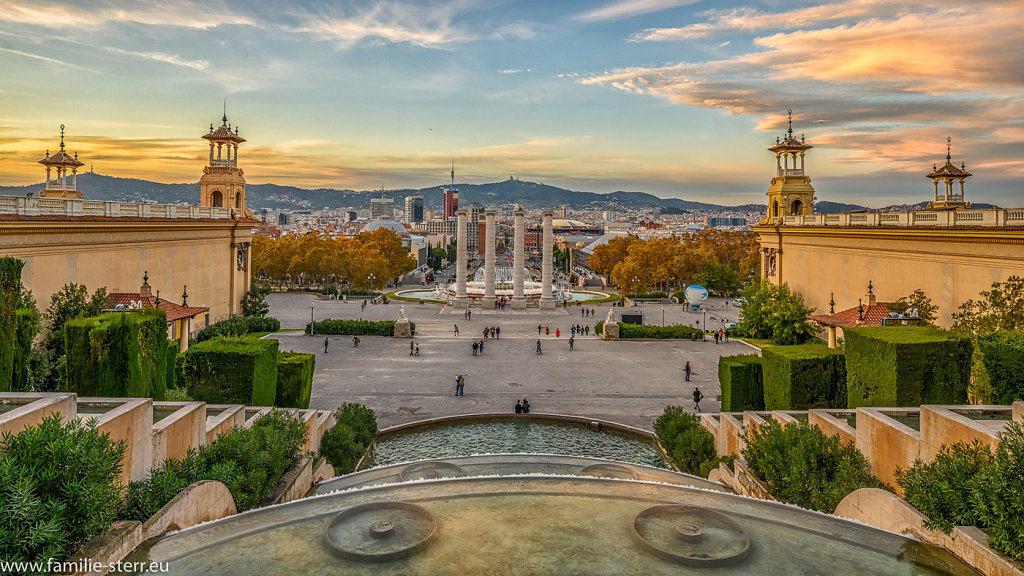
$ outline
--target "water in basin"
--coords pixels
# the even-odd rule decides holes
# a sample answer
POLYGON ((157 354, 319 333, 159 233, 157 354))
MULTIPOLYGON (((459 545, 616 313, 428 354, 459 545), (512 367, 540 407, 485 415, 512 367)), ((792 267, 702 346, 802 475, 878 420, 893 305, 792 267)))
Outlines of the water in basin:
POLYGON ((650 441, 643 438, 605 430, 595 430, 580 424, 528 420, 514 421, 492 421, 443 424, 380 435, 362 468, 435 458, 444 458, 476 454, 527 453, 557 454, 571 456, 587 456, 664 468, 668 467, 658 451, 650 441))

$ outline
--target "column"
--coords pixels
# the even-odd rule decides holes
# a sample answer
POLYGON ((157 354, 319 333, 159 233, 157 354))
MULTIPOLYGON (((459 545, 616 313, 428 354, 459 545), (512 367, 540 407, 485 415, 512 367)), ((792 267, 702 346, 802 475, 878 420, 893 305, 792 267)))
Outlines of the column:
POLYGON ((457 249, 456 268, 456 292, 454 300, 454 307, 467 308, 469 304, 466 289, 467 275, 467 228, 468 214, 467 210, 463 209, 456 212, 457 218, 456 251, 457 249))
POLYGON ((514 211, 514 240, 513 263, 513 295, 511 306, 514 309, 522 309, 526 308, 526 301, 524 293, 524 267, 526 263, 525 252, 525 213, 522 209, 514 211))
POLYGON ((485 213, 485 242, 484 265, 484 276, 485 288, 483 305, 485 308, 491 305, 495 298, 495 284, 496 278, 495 271, 496 247, 495 243, 496 237, 496 212, 488 209, 485 213))
POLYGON ((540 302, 540 308, 545 309, 554 309, 555 303, 552 295, 553 273, 552 267, 553 247, 553 211, 544 211, 542 216, 543 218, 543 232, 541 256, 542 262, 542 292, 540 302))

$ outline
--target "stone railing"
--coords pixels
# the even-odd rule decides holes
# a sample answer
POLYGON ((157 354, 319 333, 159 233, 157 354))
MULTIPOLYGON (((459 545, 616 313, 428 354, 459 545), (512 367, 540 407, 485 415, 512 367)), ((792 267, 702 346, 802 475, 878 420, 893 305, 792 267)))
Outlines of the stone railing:
MULTIPOLYGON (((990 227, 1013 226, 1024 226, 1024 209, 1006 209, 992 208, 981 210, 957 210, 902 212, 823 214, 786 216, 776 219, 774 223, 790 226, 901 226, 905 227, 918 226, 979 226, 990 227)), ((772 221, 763 221, 761 225, 772 225, 772 221)))
POLYGON ((0 196, 0 214, 7 214, 29 216, 93 216, 139 218, 225 219, 231 219, 233 211, 231 208, 198 206, 110 202, 75 199, 25 197, 18 196, 0 196))

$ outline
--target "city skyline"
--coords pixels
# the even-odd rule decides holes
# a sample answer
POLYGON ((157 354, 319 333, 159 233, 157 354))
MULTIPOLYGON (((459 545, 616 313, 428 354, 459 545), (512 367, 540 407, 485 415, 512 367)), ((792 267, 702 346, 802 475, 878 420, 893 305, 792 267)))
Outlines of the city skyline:
POLYGON ((249 182, 360 190, 430 186, 445 183, 453 159, 458 182, 483 183, 515 176, 574 190, 600 192, 623 190, 725 204, 762 203, 775 166, 768 148, 786 128, 786 109, 794 109, 794 129, 813 145, 806 164, 820 199, 874 206, 930 199, 930 165, 944 161, 947 135, 953 138, 952 157, 976 175, 968 183, 967 200, 1020 207, 1019 181, 1024 169, 1020 60, 1008 47, 1021 43, 1024 15, 1019 2, 985 2, 965 8, 951 2, 886 3, 854 0, 786 5, 655 0, 562 3, 461 1, 440 3, 366 2, 275 7, 231 2, 139 2, 126 9, 104 1, 67 4, 0 0, 0 62, 6 73, 0 88, 0 185, 31 184, 43 179, 38 160, 58 146, 58 125, 66 124, 68 148, 99 173, 169 182, 197 182, 208 151, 200 138, 226 102, 228 119, 248 141, 238 155, 249 182))

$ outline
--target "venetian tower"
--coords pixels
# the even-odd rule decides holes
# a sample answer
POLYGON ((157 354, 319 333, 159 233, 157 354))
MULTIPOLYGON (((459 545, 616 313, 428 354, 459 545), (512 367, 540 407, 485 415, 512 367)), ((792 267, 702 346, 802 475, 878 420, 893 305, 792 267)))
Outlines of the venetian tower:
POLYGON ((82 194, 77 189, 77 169, 85 164, 78 159, 77 151, 72 158, 65 150, 64 133, 65 127, 62 123, 60 127, 61 135, 60 150, 51 156, 47 149, 46 156, 38 162, 46 167, 46 181, 45 188, 39 192, 39 197, 59 198, 82 199, 82 194), (52 173, 55 169, 57 178, 52 179, 52 173))
POLYGON ((951 138, 947 136, 947 148, 946 163, 940 168, 933 164, 933 170, 926 177, 933 181, 934 191, 934 201, 928 203, 927 209, 940 209, 957 208, 970 209, 970 203, 964 201, 964 181, 973 174, 966 170, 963 161, 959 168, 952 164, 950 151, 951 147, 951 138), (959 182, 959 193, 956 189, 955 182, 959 182), (943 184, 941 192, 939 186, 940 180, 943 184))
POLYGON ((804 155, 806 151, 813 147, 805 142, 803 134, 799 140, 794 135, 792 125, 792 110, 789 110, 789 127, 785 136, 777 139, 776 144, 767 149, 775 153, 777 161, 777 175, 773 177, 768 192, 768 208, 766 219, 773 221, 785 216, 813 214, 814 189, 811 185, 811 179, 805 175, 804 155))
POLYGON ((200 181, 201 194, 200 206, 226 207, 234 208, 236 217, 253 217, 252 212, 247 209, 245 194, 245 181, 242 170, 237 166, 238 145, 246 141, 238 135, 238 126, 233 131, 224 113, 221 126, 214 129, 214 125, 210 124, 210 132, 202 137, 209 141, 210 147, 209 165, 203 168, 203 175, 200 181))

